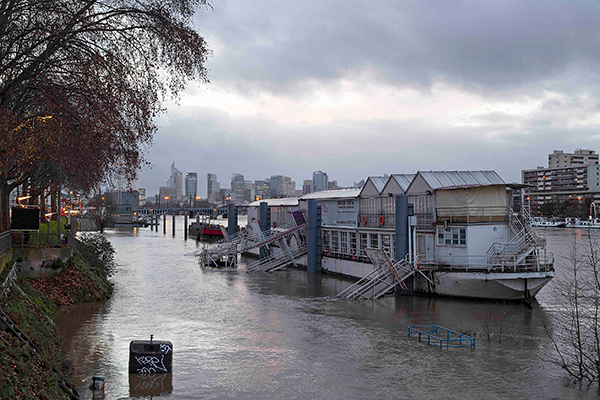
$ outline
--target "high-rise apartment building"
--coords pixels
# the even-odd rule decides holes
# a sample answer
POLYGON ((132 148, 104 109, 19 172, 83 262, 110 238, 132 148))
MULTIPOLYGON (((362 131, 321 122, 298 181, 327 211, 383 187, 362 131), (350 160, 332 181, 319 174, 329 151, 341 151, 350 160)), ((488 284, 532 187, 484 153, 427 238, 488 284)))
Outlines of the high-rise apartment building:
POLYGON ((195 200, 195 198, 197 195, 197 173, 193 172, 187 172, 185 178, 185 196, 186 200, 191 202, 195 200))
POLYGON ((537 214, 540 206, 549 202, 559 202, 567 200, 574 202, 583 202, 589 199, 600 199, 600 165, 596 164, 590 164, 586 165, 572 165, 568 167, 547 168, 539 167, 536 169, 522 171, 522 183, 529 185, 525 190, 524 206, 529 206, 533 214, 537 214))
POLYGON ((548 155, 548 168, 555 168, 575 166, 580 165, 599 164, 599 157, 594 150, 588 149, 578 149, 573 153, 565 153, 561 150, 554 150, 553 153, 548 155))
POLYGON ((312 192, 327 190, 329 186, 328 185, 328 174, 320 170, 318 171, 313 172, 313 179, 312 192))

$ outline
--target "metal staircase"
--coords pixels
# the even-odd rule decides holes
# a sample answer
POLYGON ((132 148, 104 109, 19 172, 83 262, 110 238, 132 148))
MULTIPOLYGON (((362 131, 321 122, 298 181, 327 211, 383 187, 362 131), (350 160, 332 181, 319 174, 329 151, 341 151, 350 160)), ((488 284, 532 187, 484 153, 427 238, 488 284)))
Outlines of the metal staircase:
POLYGON ((382 296, 394 288, 399 283, 404 290, 408 289, 404 281, 416 272, 405 259, 398 261, 391 260, 383 249, 366 249, 367 254, 372 263, 376 267, 373 271, 361 279, 338 294, 337 298, 354 299, 358 300, 365 299, 376 299, 382 296))
POLYGON ((532 224, 532 218, 525 209, 520 217, 509 208, 509 228, 513 234, 512 239, 508 242, 494 242, 487 252, 487 261, 488 267, 515 268, 522 266, 527 263, 530 258, 537 256, 538 250, 543 249, 545 245, 545 239, 539 236, 536 229, 532 224))

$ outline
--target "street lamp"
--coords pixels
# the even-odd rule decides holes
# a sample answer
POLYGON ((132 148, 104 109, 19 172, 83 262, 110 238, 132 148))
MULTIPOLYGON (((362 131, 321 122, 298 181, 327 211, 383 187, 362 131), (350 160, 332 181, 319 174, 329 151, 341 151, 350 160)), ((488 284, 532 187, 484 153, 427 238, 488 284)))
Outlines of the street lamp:
POLYGON ((169 208, 168 205, 169 196, 164 196, 164 199, 166 203, 166 208, 169 208))

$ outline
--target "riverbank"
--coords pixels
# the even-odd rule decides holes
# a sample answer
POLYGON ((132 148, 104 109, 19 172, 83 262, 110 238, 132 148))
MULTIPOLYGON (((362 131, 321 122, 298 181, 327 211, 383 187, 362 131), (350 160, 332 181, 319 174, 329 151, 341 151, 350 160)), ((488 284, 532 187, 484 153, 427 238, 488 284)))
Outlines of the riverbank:
MULTIPOLYGON (((55 311, 60 307, 72 304, 95 301, 103 301, 109 298, 112 292, 112 287, 103 268, 86 260, 78 253, 66 262, 56 261, 48 271, 48 275, 41 277, 18 277, 0 299, 0 308, 22 333, 22 337, 17 336, 14 331, 4 326, 0 333, 0 399, 63 399, 74 398, 69 393, 68 383, 63 382, 74 372, 63 348, 63 341, 55 326, 55 311)), ((3 283, 9 271, 8 265, 0 279, 3 283)))

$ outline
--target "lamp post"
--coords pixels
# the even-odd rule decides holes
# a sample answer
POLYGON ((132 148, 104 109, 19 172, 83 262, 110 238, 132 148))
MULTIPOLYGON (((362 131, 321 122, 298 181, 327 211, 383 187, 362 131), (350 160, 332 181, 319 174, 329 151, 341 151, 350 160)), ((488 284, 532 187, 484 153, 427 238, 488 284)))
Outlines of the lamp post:
POLYGON ((165 196, 164 199, 166 203, 166 207, 167 209, 169 208, 168 205, 169 196, 165 196))
POLYGON ((195 199, 194 208, 197 208, 198 206, 197 204, 200 199, 201 201, 201 196, 196 196, 195 199))

